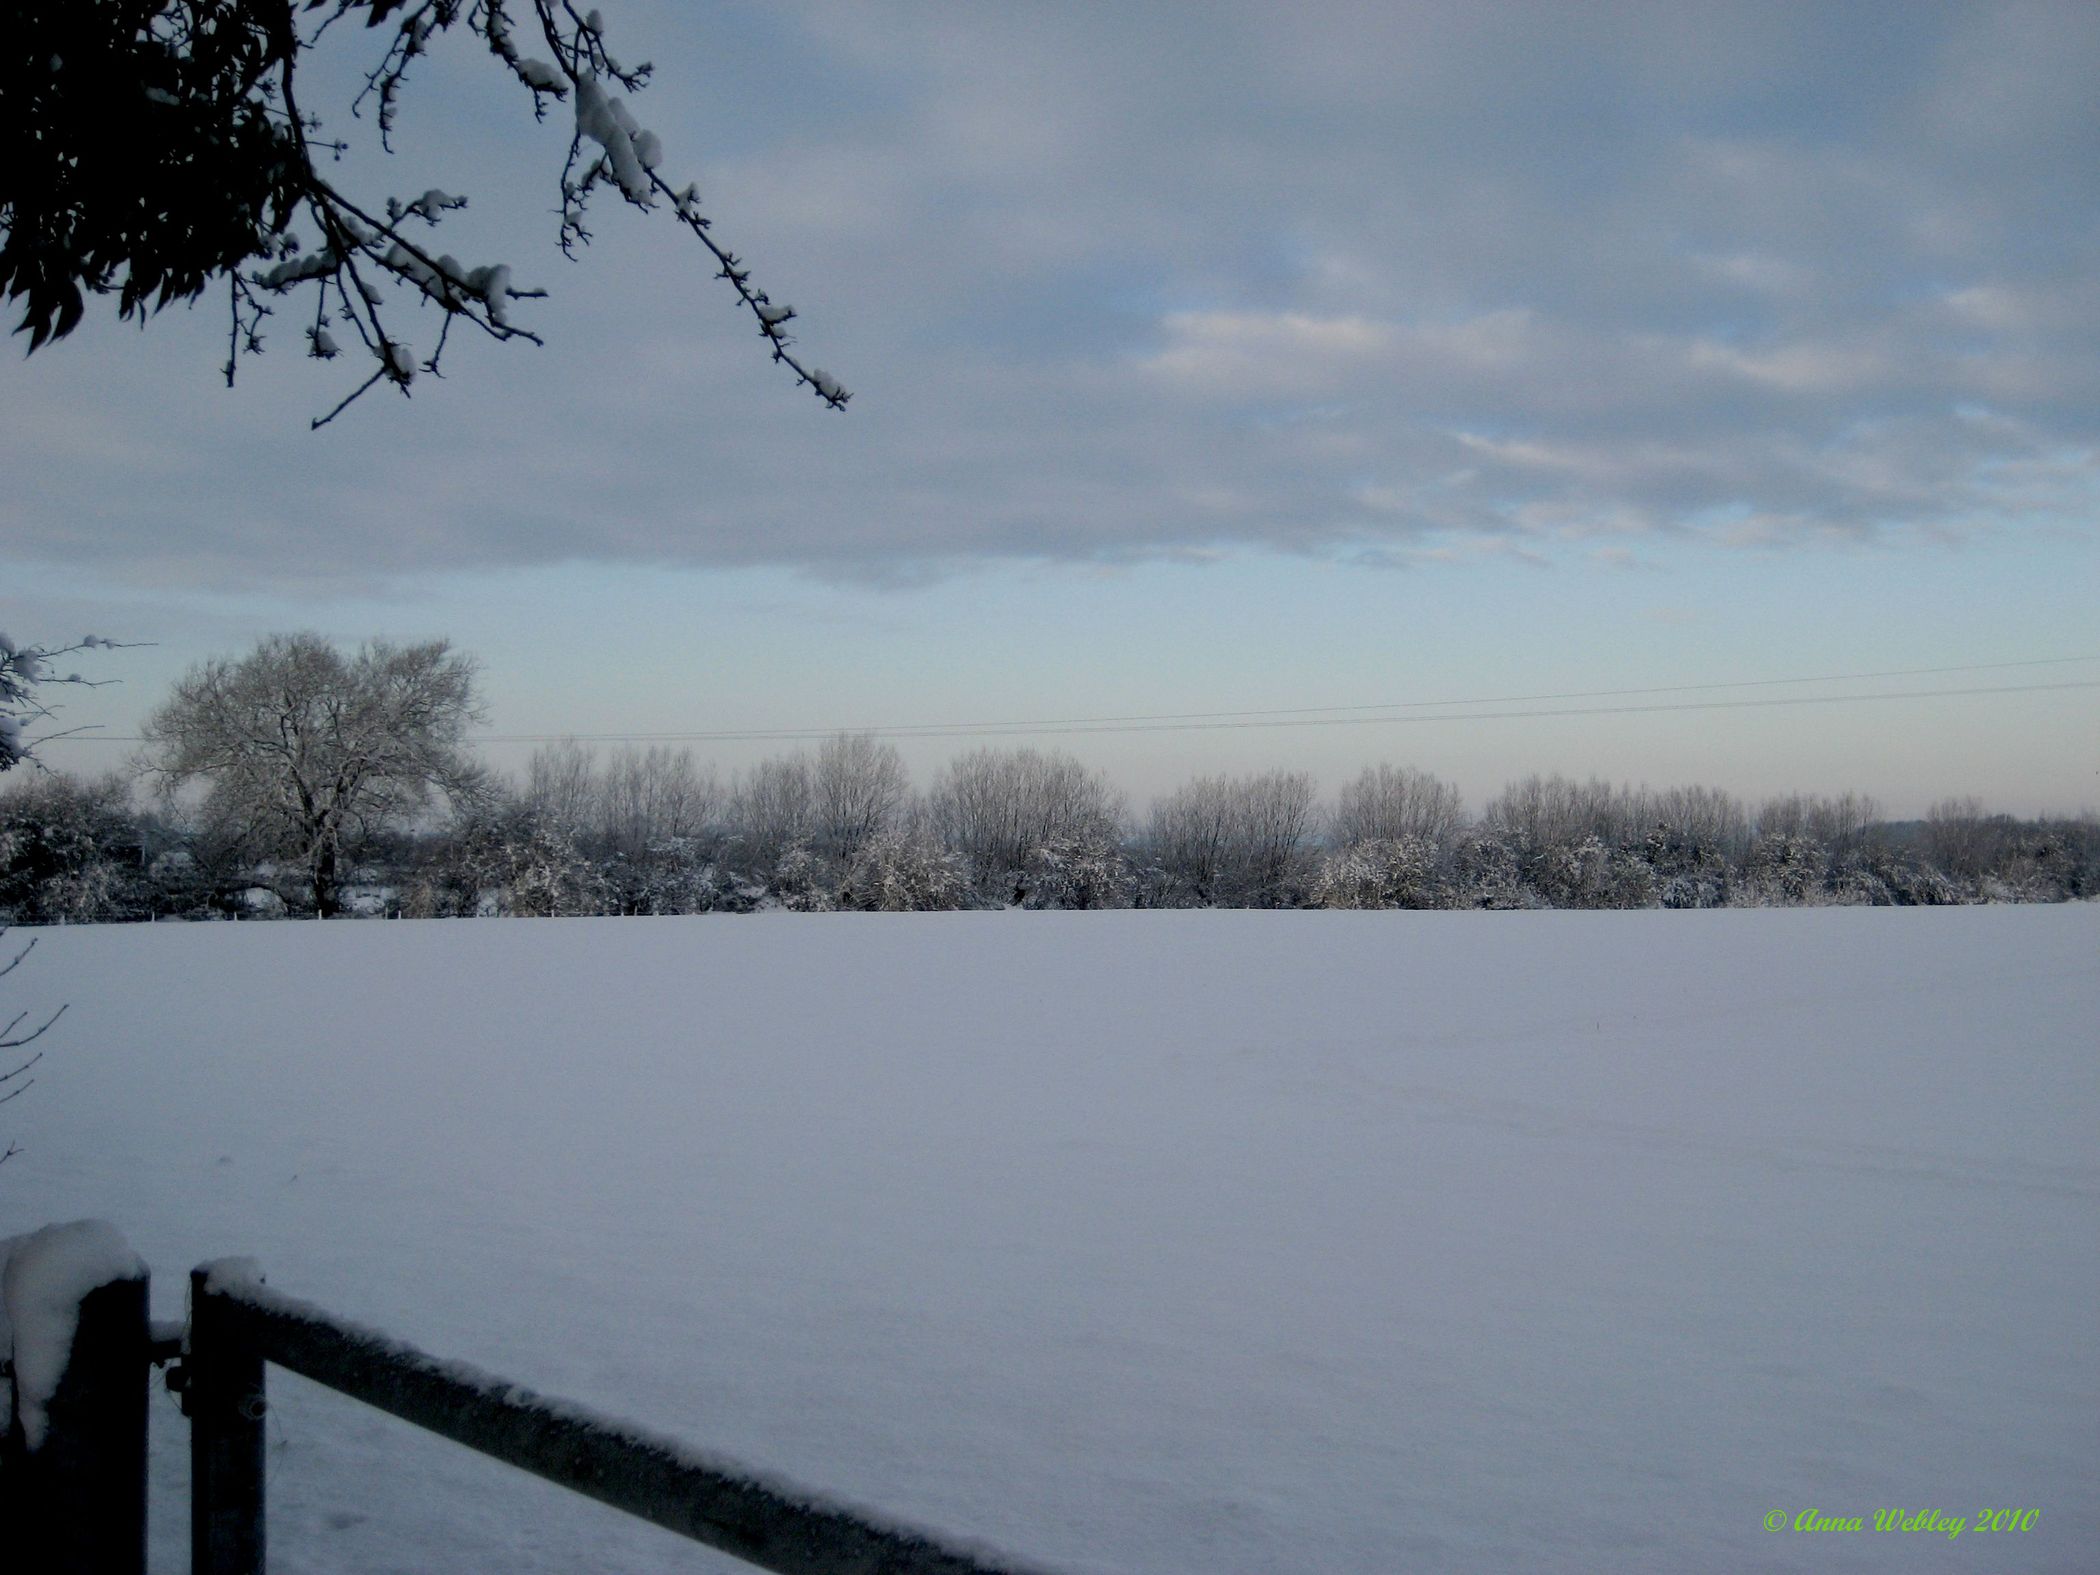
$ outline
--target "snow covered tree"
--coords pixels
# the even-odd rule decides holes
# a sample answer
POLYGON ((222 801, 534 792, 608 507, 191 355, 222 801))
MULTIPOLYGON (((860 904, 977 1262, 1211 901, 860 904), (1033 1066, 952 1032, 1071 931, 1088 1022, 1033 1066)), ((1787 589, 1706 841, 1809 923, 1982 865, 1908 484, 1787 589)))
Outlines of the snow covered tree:
POLYGON ((117 774, 91 781, 47 772, 29 773, 0 793, 0 920, 36 924, 93 922, 140 915, 143 910, 140 825, 131 810, 129 781, 117 774))
POLYGON ((770 896, 777 905, 793 912, 832 912, 839 906, 840 893, 834 870, 826 860, 806 846, 798 843, 787 848, 775 863, 770 884, 770 896))
POLYGON ((244 659, 213 659, 191 670, 145 724, 145 762, 170 795, 190 783, 204 784, 201 818, 210 832, 254 858, 292 859, 302 869, 314 908, 323 918, 338 914, 346 848, 427 808, 438 793, 457 807, 485 792, 483 772, 465 751, 465 729, 480 718, 472 661, 440 640, 405 647, 372 640, 348 655, 312 634, 270 636, 244 659))
POLYGON ((535 813, 577 835, 593 814, 596 789, 596 765, 593 753, 571 738, 535 750, 529 760, 523 798, 535 813))
POLYGON ((1612 909, 1656 906, 1660 898, 1654 868, 1633 850, 1610 844, 1593 832, 1570 842, 1557 843, 1543 850, 1527 867, 1529 882, 1550 907, 1582 909, 1612 909))
POLYGON ((1767 831, 1762 827, 1746 859, 1743 872, 1744 894, 1752 906, 1799 904, 1811 900, 1819 890, 1829 862, 1827 850, 1806 832, 1788 829, 1767 831))
POLYGON ((712 859, 723 795, 713 770, 698 768, 690 751, 653 746, 645 750, 629 748, 616 752, 596 779, 593 806, 584 837, 584 848, 596 861, 617 913, 662 914, 704 911, 713 905, 717 874, 712 859))
POLYGON ((738 778, 730 799, 729 821, 738 867, 761 880, 769 880, 778 863, 793 849, 807 850, 815 829, 814 786, 808 757, 798 754, 766 758, 738 778))
POLYGON ((1090 836, 1062 836, 1031 850, 1022 873, 1025 890, 1024 907, 1083 911, 1128 906, 1132 895, 1132 875, 1120 845, 1098 831, 1090 836))
POLYGON ((31 351, 74 330, 91 295, 115 295, 119 316, 140 318, 223 285, 229 309, 228 382, 241 355, 259 351, 276 302, 300 303, 308 352, 324 361, 353 350, 353 388, 316 426, 382 382, 407 393, 419 370, 436 372, 453 326, 462 323, 497 341, 541 341, 513 318, 519 302, 546 293, 519 285, 506 262, 463 263, 440 250, 429 232, 468 199, 436 187, 408 197, 347 191, 334 166, 345 145, 331 138, 304 92, 315 56, 351 51, 362 86, 347 109, 370 116, 387 151, 412 69, 451 37, 480 46, 539 120, 563 106, 574 117, 567 159, 557 178, 558 246, 569 255, 588 242, 591 200, 607 191, 633 208, 666 213, 690 232, 778 361, 833 409, 851 397, 833 377, 797 358, 786 330, 795 310, 771 301, 744 263, 716 239, 692 183, 674 186, 662 172, 662 139, 637 121, 629 100, 648 86, 653 68, 615 57, 603 13, 561 0, 17 0, 0 50, 0 297, 20 303, 31 351), (397 323, 403 304, 434 306, 439 314, 434 347, 417 352, 397 323))
POLYGON ((2100 819, 2090 814, 2074 819, 2048 819, 2012 823, 2007 816, 1992 817, 1997 824, 1991 848, 1992 866, 1979 885, 1987 900, 2044 901, 2088 899, 2100 893, 2100 819))
POLYGON ((1581 782, 1558 775, 1531 775, 1510 784, 1483 810, 1482 825, 1495 829, 1527 860, 1541 859, 1555 849, 1579 845, 1585 838, 1594 837, 1608 845, 1622 845, 1638 839, 1649 816, 1644 794, 1594 778, 1581 782))
POLYGON ((905 803, 909 788, 908 773, 896 748, 868 734, 838 733, 820 743, 810 770, 810 818, 815 848, 842 868, 850 866, 864 843, 890 827, 905 803))
POLYGON ((1419 909, 1443 906, 1445 894, 1440 874, 1441 851, 1438 844, 1419 834, 1357 841, 1322 857, 1307 896, 1313 906, 1334 909, 1404 908, 1419 909))
POLYGON ((720 884, 714 860, 723 795, 712 768, 699 768, 689 750, 624 748, 601 768, 594 753, 570 738, 533 752, 521 801, 529 816, 516 822, 558 829, 577 854, 593 863, 610 911, 625 914, 664 914, 706 911, 714 907, 720 884))
POLYGON ((464 807, 409 897, 407 909, 415 917, 474 916, 485 912, 514 917, 564 917, 602 914, 609 904, 606 883, 565 826, 530 801, 485 795, 464 807))
POLYGON ((991 901, 1020 903, 1027 895, 1027 867, 1034 851, 1066 841, 1083 844, 1114 840, 1122 818, 1122 798, 1104 777, 1063 752, 988 748, 960 755, 943 770, 927 796, 928 810, 942 840, 968 860, 977 889, 991 901))
POLYGON ((841 906, 864 911, 891 912, 949 911, 968 907, 972 893, 969 866, 960 854, 939 844, 920 818, 881 830, 862 844, 849 871, 840 894, 841 906))
POLYGON ((1463 824, 1463 804, 1458 788, 1424 771, 1382 763, 1366 769, 1342 789, 1328 830, 1332 845, 1341 850, 1362 842, 1419 839, 1436 846, 1448 846, 1463 824))
POLYGON ((1944 798, 1931 805, 1925 819, 1924 838, 1928 857, 1946 875, 1974 881, 1996 862, 2000 827, 1996 819, 1988 815, 1980 798, 1969 796, 1944 798))
POLYGON ((1956 904, 1965 900, 1964 889, 1938 869, 1883 842, 1871 840, 1834 861, 1826 880, 1835 902, 1875 906, 1936 906, 1956 904))
POLYGON ((690 751, 653 746, 645 750, 626 748, 614 754, 596 781, 595 813, 588 823, 590 841, 608 853, 638 861, 663 844, 697 840, 718 816, 722 795, 713 770, 698 768, 690 751))
POLYGON ((1728 899, 1734 875, 1749 847, 1749 818, 1741 802, 1723 790, 1704 787, 1686 787, 1641 794, 1639 806, 1647 827, 1639 852, 1656 877, 1661 905, 1672 908, 1707 908, 1723 905, 1728 899))
POLYGON ((1306 862, 1316 826, 1314 779, 1306 773, 1271 772, 1242 778, 1206 777, 1191 781, 1154 805, 1147 836, 1148 849, 1161 870, 1184 889, 1189 900, 1200 906, 1280 907, 1296 902, 1309 875, 1306 862))
POLYGON ((1452 902, 1457 907, 1494 909, 1519 909, 1540 906, 1540 898, 1524 882, 1519 851, 1501 829, 1485 824, 1462 835, 1452 857, 1452 902))
POLYGON ((1818 845, 1831 857, 1840 857, 1861 847, 1883 817, 1879 803, 1871 796, 1848 793, 1840 795, 1794 794, 1765 800, 1755 816, 1755 834, 1760 839, 1777 836, 1801 837, 1818 845))

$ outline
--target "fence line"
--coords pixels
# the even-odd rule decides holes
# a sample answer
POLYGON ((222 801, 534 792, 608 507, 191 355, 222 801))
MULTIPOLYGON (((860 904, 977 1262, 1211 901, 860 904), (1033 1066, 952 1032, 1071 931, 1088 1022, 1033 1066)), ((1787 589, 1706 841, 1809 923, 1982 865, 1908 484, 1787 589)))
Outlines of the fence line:
POLYGON ((890 1519, 570 1402, 550 1398, 464 1364, 449 1362, 267 1287, 249 1260, 224 1260, 193 1270, 187 1327, 148 1324, 145 1269, 125 1250, 137 1274, 61 1294, 77 1311, 75 1331, 30 1448, 22 1427, 21 1328, 8 1358, 13 1402, 0 1420, 0 1508, 9 1549, 29 1553, 28 1569, 142 1575, 145 1555, 146 1402, 150 1364, 176 1361, 167 1378, 189 1418, 192 1469, 191 1550, 193 1575, 264 1575, 267 1546, 265 1449, 266 1369, 272 1363, 468 1447, 779 1575, 1045 1575, 1043 1567, 890 1519))
POLYGON ((192 1522, 212 1541, 197 1569, 215 1575, 246 1575, 261 1568, 263 1502, 260 1486, 263 1364, 271 1362, 426 1429, 779 1575, 1028 1575, 1028 1567, 981 1549, 898 1524, 573 1404, 545 1397, 470 1367, 446 1361, 266 1288, 242 1260, 201 1267, 192 1276, 193 1421, 207 1458, 192 1522), (238 1521, 253 1516, 253 1536, 238 1521))

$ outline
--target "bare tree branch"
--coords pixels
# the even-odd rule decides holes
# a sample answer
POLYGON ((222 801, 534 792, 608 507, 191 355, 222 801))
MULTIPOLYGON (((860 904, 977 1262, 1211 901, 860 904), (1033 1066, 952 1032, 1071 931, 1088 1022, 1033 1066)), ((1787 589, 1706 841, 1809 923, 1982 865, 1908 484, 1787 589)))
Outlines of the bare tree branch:
POLYGON ((676 188, 661 174, 662 140, 637 122, 629 101, 650 85, 651 65, 624 66, 610 50, 601 12, 551 0, 152 0, 141 23, 135 6, 32 7, 25 24, 34 34, 8 57, 21 81, 0 80, 0 137, 56 171, 48 183, 15 180, 0 165, 0 296, 24 300, 32 350, 71 331, 83 315, 83 293, 118 293, 120 316, 144 316, 225 278, 229 318, 225 378, 232 384, 243 357, 262 353, 272 298, 311 295, 307 353, 323 361, 342 354, 330 325, 349 327, 378 366, 311 427, 323 427, 382 382, 408 394, 418 372, 439 376, 455 318, 499 342, 542 340, 510 319, 514 305, 546 294, 514 283, 507 263, 464 264, 419 239, 468 200, 439 188, 378 203, 354 199, 321 173, 346 148, 300 100, 300 68, 338 21, 360 14, 382 43, 348 108, 354 119, 374 111, 381 148, 393 152, 396 111, 414 64, 455 29, 479 40, 529 95, 535 119, 566 103, 575 119, 559 181, 558 247, 569 256, 588 243, 590 199, 608 186, 630 207, 655 212, 665 203, 701 244, 778 361, 830 408, 843 409, 851 396, 837 380, 795 355, 784 326, 798 314, 754 284, 748 266, 714 238, 692 182, 676 188), (402 301, 442 312, 435 350, 421 359, 387 319, 402 301), (303 214, 319 234, 310 250, 291 227, 303 214), (529 31, 551 58, 527 56, 518 40, 529 31), (295 12, 320 16, 302 34, 295 12))

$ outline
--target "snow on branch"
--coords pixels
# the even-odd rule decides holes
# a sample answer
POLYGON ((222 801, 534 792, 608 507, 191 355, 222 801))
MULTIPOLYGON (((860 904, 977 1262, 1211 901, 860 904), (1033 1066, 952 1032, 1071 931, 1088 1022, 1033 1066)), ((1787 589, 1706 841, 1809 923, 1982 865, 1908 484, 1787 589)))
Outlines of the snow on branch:
MULTIPOLYGON (((348 356, 364 373, 316 428, 383 383, 407 395, 419 374, 438 375, 455 323, 498 341, 543 341, 512 318, 516 304, 547 293, 518 283, 503 260, 465 262, 431 244, 431 233, 469 199, 441 188, 375 201, 355 199, 322 171, 347 149, 299 99, 299 68, 332 29, 358 21, 383 42, 349 110, 375 118, 381 146, 392 152, 398 105, 413 68, 441 34, 464 27, 530 95, 536 119, 565 102, 574 116, 570 146, 559 180, 558 244, 567 256, 589 242, 588 205, 603 187, 644 212, 666 207, 700 242, 778 362, 833 410, 851 398, 835 377, 800 360, 785 329, 795 310, 772 302, 739 258, 715 239, 692 182, 674 188, 661 172, 663 141, 636 118, 632 101, 650 84, 650 64, 625 65, 610 51, 603 14, 557 0, 158 0, 142 28, 93 19, 117 8, 67 11, 64 21, 30 20, 29 76, 6 87, 0 133, 21 129, 75 187, 44 216, 18 198, 0 245, 0 295, 23 299, 32 349, 71 331, 82 315, 82 293, 120 293, 120 316, 144 315, 224 280, 229 314, 225 377, 232 384, 242 357, 263 351, 265 324, 283 302, 300 301, 307 354, 325 362, 348 356), (113 140, 134 151, 123 180, 87 189, 76 171, 109 166, 71 156, 74 144, 101 152, 113 140), (438 312, 427 354, 393 321, 404 304, 438 312), (138 225, 132 181, 153 188, 160 224, 138 225), (314 229, 310 244, 292 229, 301 216, 314 229), (112 125, 111 104, 121 105, 125 125, 112 125)), ((19 183, 0 175, 0 199, 19 183)))
POLYGON ((73 644, 51 647, 19 644, 5 632, 0 632, 0 773, 22 764, 39 765, 35 752, 38 745, 85 729, 70 729, 31 736, 32 727, 55 718, 57 709, 43 698, 52 686, 99 687, 112 680, 90 680, 77 671, 61 671, 54 665, 61 659, 85 651, 130 648, 105 637, 89 633, 73 644))

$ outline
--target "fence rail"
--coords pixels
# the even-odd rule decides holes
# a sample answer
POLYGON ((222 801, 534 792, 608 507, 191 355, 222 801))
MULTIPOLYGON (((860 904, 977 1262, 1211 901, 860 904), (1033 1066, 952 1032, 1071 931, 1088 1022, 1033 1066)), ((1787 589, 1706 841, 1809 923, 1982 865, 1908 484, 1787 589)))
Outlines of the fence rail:
POLYGON ((893 1525, 674 1441, 437 1357, 268 1289, 242 1264, 201 1266, 192 1276, 192 1357, 193 1453, 203 1458, 192 1522, 206 1538, 195 1568, 210 1575, 249 1575, 262 1569, 261 1432, 263 1365, 270 1362, 471 1448, 780 1575, 1024 1575, 1025 1566, 924 1532, 893 1525))
MULTIPOLYGON (((461 1363, 448 1362, 268 1287, 247 1260, 225 1260, 193 1271, 188 1324, 169 1380, 191 1422, 193 1575, 263 1575, 267 1544, 264 1442, 268 1366, 274 1364, 483 1453, 779 1575, 1043 1575, 1042 1567, 895 1521, 572 1403, 547 1397, 461 1363)), ((147 1364, 176 1357, 175 1331, 146 1322, 146 1279, 140 1276, 91 1289, 80 1302, 77 1332, 49 1412, 49 1438, 27 1451, 17 1419, 0 1416, 0 1505, 36 1569, 126 1575, 144 1570, 147 1364)))

